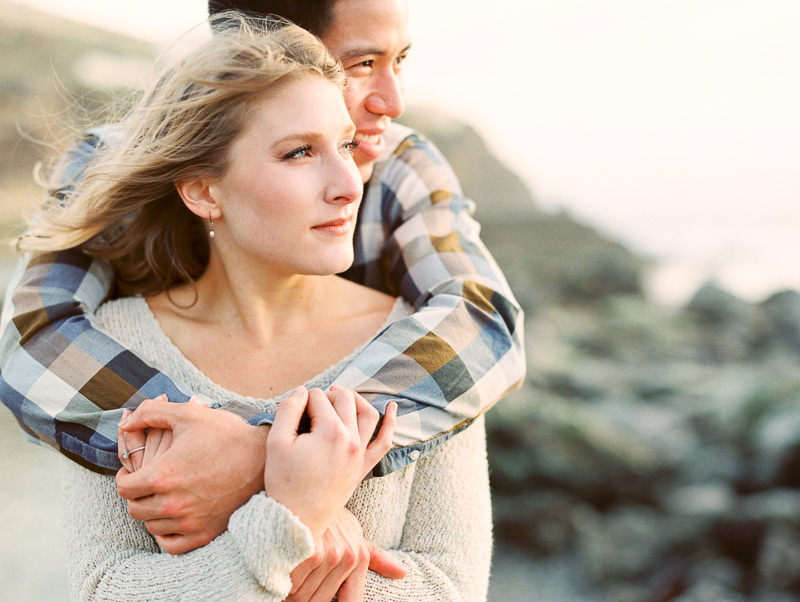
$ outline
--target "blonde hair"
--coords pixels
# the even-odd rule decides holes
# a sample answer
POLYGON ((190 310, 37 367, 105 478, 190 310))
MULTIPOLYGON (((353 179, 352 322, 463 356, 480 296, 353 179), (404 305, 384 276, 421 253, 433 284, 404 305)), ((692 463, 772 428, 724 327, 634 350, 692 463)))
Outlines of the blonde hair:
POLYGON ((319 40, 301 28, 282 21, 249 19, 235 13, 222 13, 209 19, 214 36, 176 63, 166 66, 124 121, 124 139, 92 163, 80 188, 65 199, 54 195, 29 223, 29 230, 16 241, 20 252, 44 253, 78 247, 90 255, 110 261, 115 273, 117 295, 153 295, 200 276, 207 266, 210 250, 203 220, 186 209, 175 187, 175 182, 200 177, 221 178, 228 168, 230 146, 242 131, 255 101, 301 76, 311 74, 325 77, 344 91, 345 79, 340 65, 319 40))

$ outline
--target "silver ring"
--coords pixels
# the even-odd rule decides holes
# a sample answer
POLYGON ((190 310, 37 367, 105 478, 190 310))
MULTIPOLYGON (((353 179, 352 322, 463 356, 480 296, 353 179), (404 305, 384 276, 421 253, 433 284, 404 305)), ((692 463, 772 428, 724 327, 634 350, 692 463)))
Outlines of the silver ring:
POLYGON ((123 459, 127 459, 135 452, 140 451, 146 449, 144 448, 146 447, 142 446, 129 451, 128 450, 124 450, 122 451, 122 455, 123 459))

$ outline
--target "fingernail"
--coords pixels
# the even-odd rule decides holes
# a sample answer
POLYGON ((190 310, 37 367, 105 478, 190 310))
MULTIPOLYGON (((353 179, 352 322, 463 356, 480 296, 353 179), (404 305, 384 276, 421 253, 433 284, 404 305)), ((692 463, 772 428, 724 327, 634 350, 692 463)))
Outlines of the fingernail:
POLYGON ((123 411, 121 420, 119 422, 119 426, 124 426, 127 422, 131 414, 131 413, 128 409, 124 409, 123 411))
POLYGON ((303 394, 306 390, 304 386, 303 387, 302 385, 297 387, 292 391, 291 395, 299 395, 303 394))
POLYGON ((162 394, 157 397, 153 399, 156 401, 160 401, 168 399, 166 394, 162 394))

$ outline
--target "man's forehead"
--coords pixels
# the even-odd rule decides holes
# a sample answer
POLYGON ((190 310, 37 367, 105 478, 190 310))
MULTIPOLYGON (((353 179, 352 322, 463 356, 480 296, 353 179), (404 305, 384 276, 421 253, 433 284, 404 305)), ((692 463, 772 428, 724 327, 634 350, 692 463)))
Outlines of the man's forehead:
POLYGON ((333 7, 330 23, 321 39, 343 60, 370 54, 378 55, 402 53, 410 48, 410 37, 408 29, 408 9, 406 0, 338 0, 333 7))

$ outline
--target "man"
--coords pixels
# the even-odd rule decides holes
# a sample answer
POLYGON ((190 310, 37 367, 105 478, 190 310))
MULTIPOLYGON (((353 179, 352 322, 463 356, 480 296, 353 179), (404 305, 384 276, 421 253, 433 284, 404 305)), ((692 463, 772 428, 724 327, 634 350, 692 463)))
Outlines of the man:
MULTIPOLYGON (((390 123, 403 112, 402 63, 410 48, 406 0, 334 0, 319 2, 211 0, 209 12, 232 8, 256 14, 277 13, 315 32, 342 61, 348 77, 346 103, 357 129, 355 159, 366 184, 356 237, 356 260, 346 277, 405 297, 419 309, 415 315, 396 323, 362 351, 336 384, 357 390, 381 410, 393 399, 400 404, 394 447, 375 472, 379 475, 401 468, 437 447, 520 383, 525 373, 520 310, 499 270, 478 238, 478 226, 470 216, 472 205, 462 194, 452 171, 435 148, 412 131, 390 123)), ((223 407, 227 412, 198 409, 197 405, 145 401, 165 392, 171 402, 188 400, 192 392, 146 364, 93 328, 89 316, 111 289, 113 277, 107 266, 76 251, 33 259, 18 275, 6 299, 0 343, 0 398, 15 414, 26 431, 92 469, 112 473, 118 470, 116 430, 123 408, 138 408, 122 427, 131 432, 149 426, 173 429, 173 443, 168 453, 132 474, 121 469, 116 481, 133 517, 142 520, 168 552, 182 553, 208 542, 225 529, 229 515, 261 487, 265 438, 272 418, 247 407, 223 407)), ((321 554, 293 575, 298 600, 335 591, 353 570, 321 554)), ((66 165, 66 187, 79 180, 95 145, 114 142, 108 133, 90 135, 66 165)), ((379 553, 374 567, 388 576, 400 576, 396 567, 381 567, 379 553)), ((355 527, 343 519, 343 532, 355 527)))

